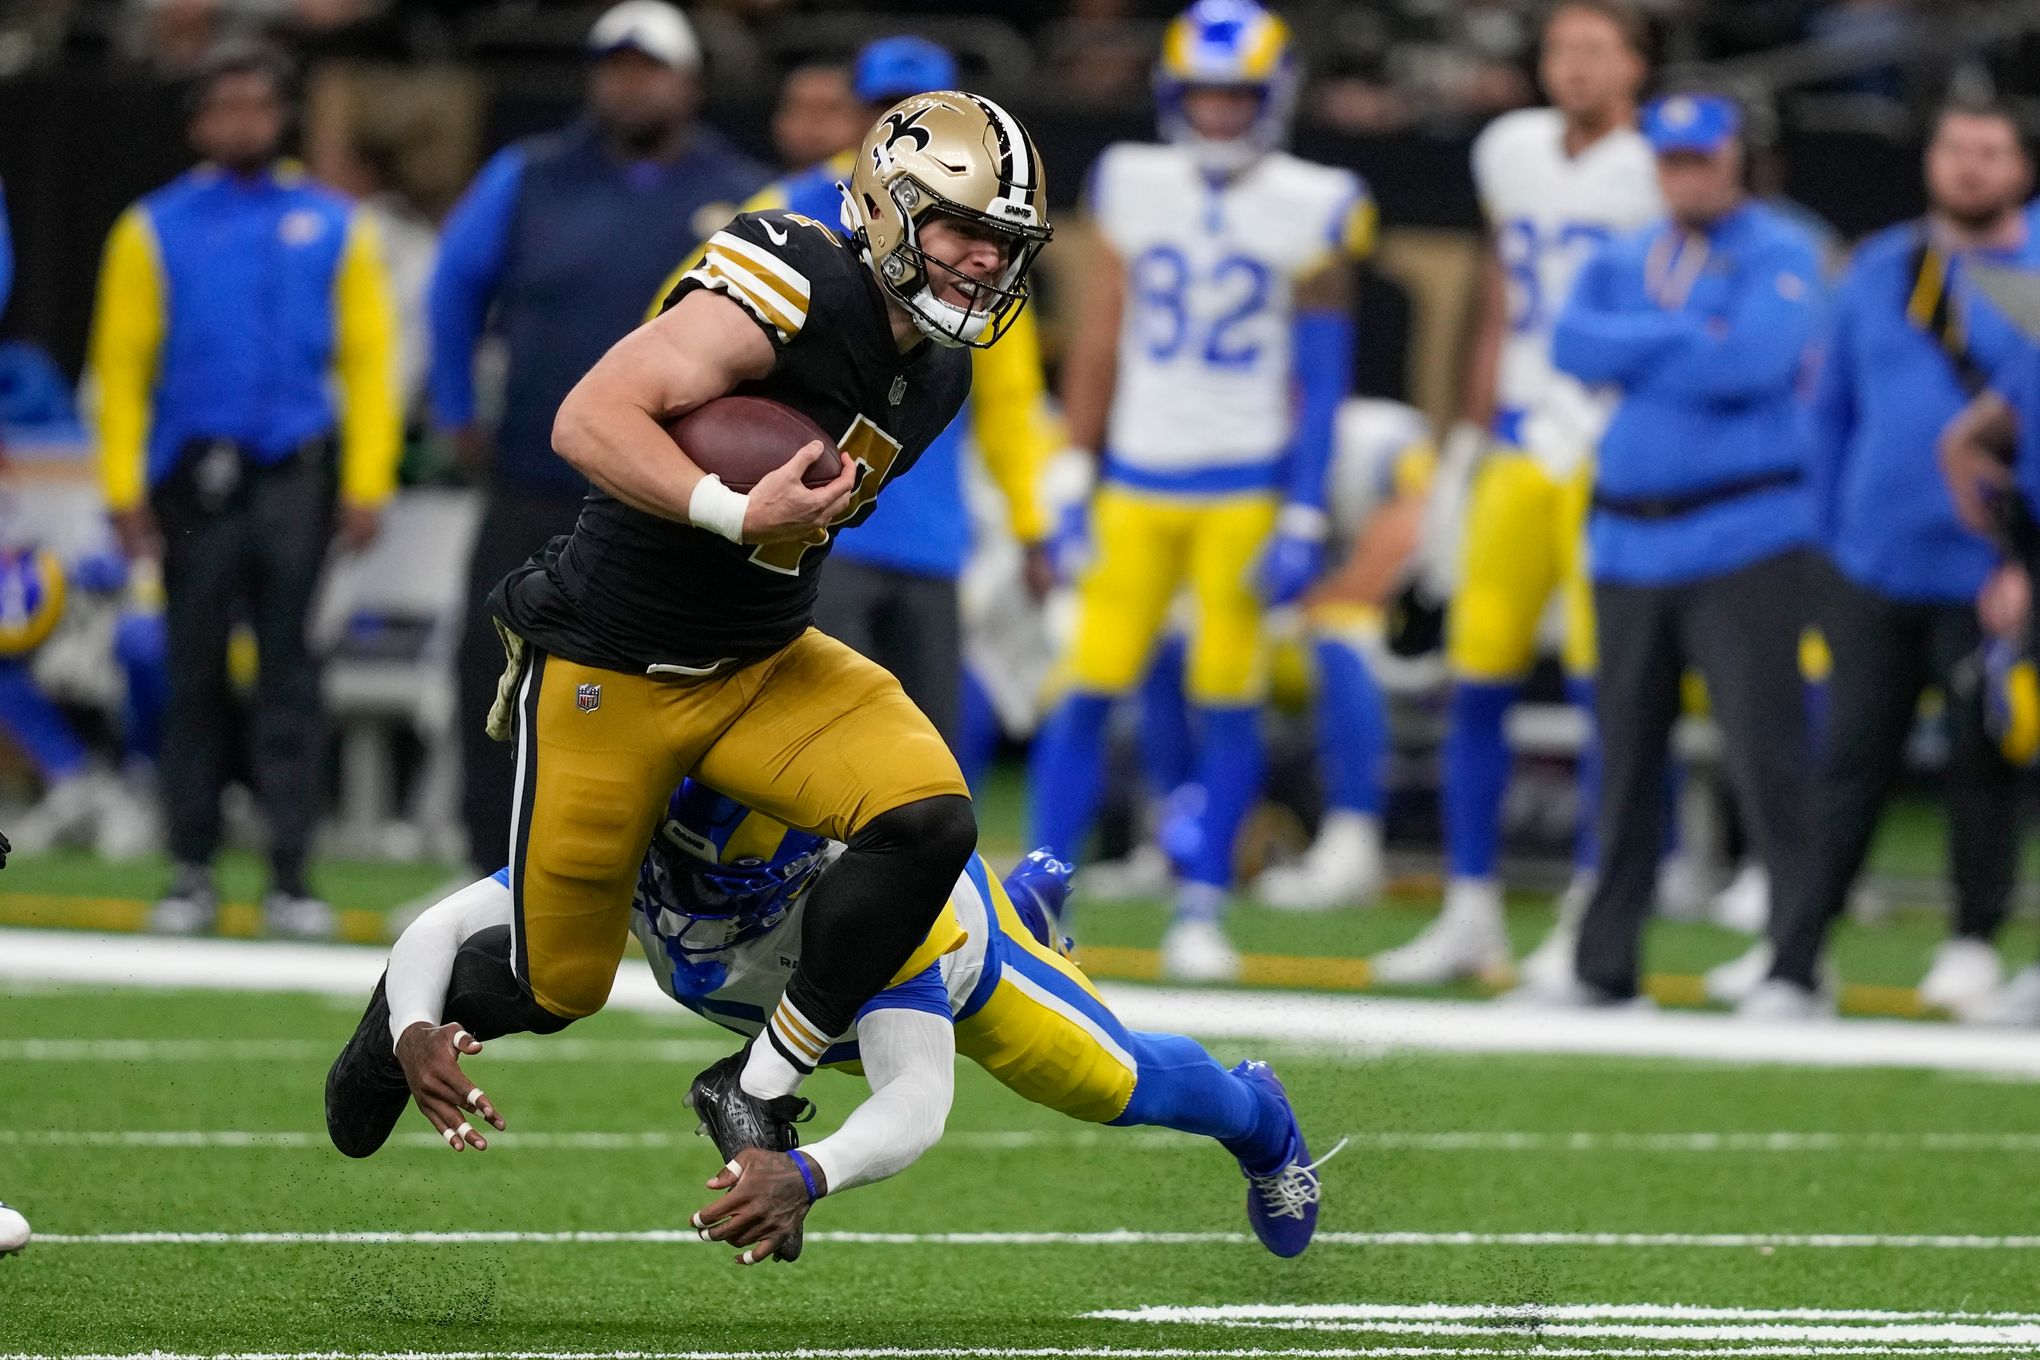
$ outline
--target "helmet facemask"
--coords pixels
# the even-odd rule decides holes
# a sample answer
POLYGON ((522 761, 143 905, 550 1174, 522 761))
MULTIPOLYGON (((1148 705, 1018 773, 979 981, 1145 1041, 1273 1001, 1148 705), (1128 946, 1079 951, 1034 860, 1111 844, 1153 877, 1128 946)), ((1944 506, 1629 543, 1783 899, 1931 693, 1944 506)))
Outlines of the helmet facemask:
POLYGON ((924 335, 946 346, 988 347, 1006 332, 1031 297, 1029 274, 1036 256, 1053 234, 1045 218, 1039 156, 1020 124, 988 100, 951 91, 904 100, 879 121, 867 138, 849 183, 841 185, 844 221, 885 293, 907 312, 924 335), (1006 263, 994 277, 980 281, 929 255, 920 239, 923 226, 941 216, 993 234, 1005 243, 1006 263), (965 307, 938 297, 934 284, 944 277, 977 304, 965 307), (930 182, 939 179, 950 187, 947 192, 930 182))

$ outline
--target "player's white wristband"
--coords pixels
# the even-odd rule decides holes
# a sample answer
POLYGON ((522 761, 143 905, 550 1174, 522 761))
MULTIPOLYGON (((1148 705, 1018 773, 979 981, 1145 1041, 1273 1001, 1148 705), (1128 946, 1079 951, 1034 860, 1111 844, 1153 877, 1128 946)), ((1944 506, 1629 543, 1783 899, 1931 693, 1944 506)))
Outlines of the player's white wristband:
POLYGON ((690 496, 688 514, 691 523, 736 543, 742 543, 744 524, 749 502, 748 494, 734 491, 727 487, 716 474, 707 474, 699 481, 690 496))
POLYGON ((1330 518, 1325 510, 1294 501, 1283 506, 1278 519, 1277 530, 1279 534, 1288 537, 1322 541, 1329 535, 1330 518))

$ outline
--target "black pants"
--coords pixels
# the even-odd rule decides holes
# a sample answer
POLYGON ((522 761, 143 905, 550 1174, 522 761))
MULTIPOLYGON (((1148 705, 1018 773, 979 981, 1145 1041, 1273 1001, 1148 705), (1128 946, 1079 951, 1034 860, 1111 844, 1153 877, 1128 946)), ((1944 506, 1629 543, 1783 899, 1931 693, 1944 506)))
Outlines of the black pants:
POLYGON ((1680 712, 1682 675, 1690 664, 1701 672, 1722 734, 1728 771, 1747 828, 1772 883, 1772 940, 1809 913, 1813 854, 1808 767, 1811 755, 1798 649, 1812 610, 1807 595, 1809 555, 1795 550, 1710 579, 1672 586, 1595 585, 1595 606, 1599 649, 1595 704, 1603 766, 1599 810, 1600 861, 1597 887, 1581 926, 1576 962, 1580 979, 1618 998, 1636 994, 1642 931, 1652 903, 1665 829, 1664 797, 1670 734, 1680 712))
POLYGON ((1981 644, 1981 632, 1971 603, 1910 603, 1879 595, 1826 568, 1820 596, 1822 629, 1834 658, 1816 790, 1819 849, 1812 897, 1816 908, 1781 945, 1774 975, 1810 982, 1829 927, 1842 910, 1866 856, 1893 781, 1898 774, 1920 694, 1930 684, 1947 695, 1950 750, 1944 777, 1951 871, 1956 890, 1956 934, 1989 940, 2005 918, 2015 871, 2018 779, 1987 734, 1974 695, 1957 695, 1952 677, 1981 644))
POLYGON ((816 612, 816 626, 893 673, 910 699, 925 713, 953 752, 958 750, 961 699, 962 645, 957 585, 953 580, 913 574, 836 557, 824 568, 816 612))
POLYGON ((469 612, 460 645, 458 664, 458 712, 462 746, 463 814, 469 862, 481 871, 491 871, 508 863, 510 822, 515 780, 512 746, 489 740, 484 726, 506 658, 485 601, 498 582, 553 537, 571 532, 582 502, 580 495, 489 489, 471 560, 468 585, 469 612))
POLYGON ((267 470, 246 472, 241 494, 226 508, 209 512, 175 474, 153 501, 164 539, 168 681, 160 770, 172 858, 182 865, 209 865, 221 840, 221 796, 234 764, 231 743, 240 729, 228 668, 229 640, 235 625, 245 620, 253 627, 260 662, 253 700, 251 769, 269 830, 272 887, 293 894, 305 893, 305 863, 321 803, 319 770, 322 715, 319 666, 306 641, 309 613, 333 531, 336 484, 330 458, 318 450, 267 470))

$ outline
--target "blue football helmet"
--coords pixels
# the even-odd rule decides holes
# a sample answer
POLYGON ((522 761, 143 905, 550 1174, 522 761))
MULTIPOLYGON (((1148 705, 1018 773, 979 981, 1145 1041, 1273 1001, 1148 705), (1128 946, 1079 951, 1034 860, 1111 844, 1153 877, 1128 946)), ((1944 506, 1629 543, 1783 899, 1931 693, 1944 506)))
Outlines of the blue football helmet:
POLYGON ((1059 933, 1061 913, 1071 887, 1073 865, 1056 858, 1046 847, 1030 852, 1005 878, 1002 885, 1019 918, 1038 942, 1065 955, 1072 951, 1074 941, 1059 933))
POLYGON ((1289 25, 1251 0, 1199 0, 1169 24, 1153 79, 1160 131, 1165 140, 1188 148, 1206 171, 1216 174, 1238 173, 1266 153, 1286 143, 1300 87, 1300 74, 1289 25), (1259 110, 1246 132, 1238 138, 1214 139, 1200 134, 1185 114, 1184 96, 1198 86, 1250 90, 1259 97, 1259 110))
POLYGON ((828 842, 820 836, 792 829, 690 778, 676 789, 642 870, 641 901, 659 904, 654 924, 672 952, 688 955, 714 955, 763 934, 777 925, 812 884, 827 858, 828 842))

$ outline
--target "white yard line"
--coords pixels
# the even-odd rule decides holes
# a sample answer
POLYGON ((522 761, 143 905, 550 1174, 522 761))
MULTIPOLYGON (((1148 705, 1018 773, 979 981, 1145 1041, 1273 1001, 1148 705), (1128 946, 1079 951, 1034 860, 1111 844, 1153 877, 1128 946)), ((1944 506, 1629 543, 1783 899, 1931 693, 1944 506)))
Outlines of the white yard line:
MULTIPOLYGON (((1460 1131, 1375 1131, 1345 1135, 1357 1149, 1456 1153, 1803 1154, 1863 1153, 1884 1154, 1962 1153, 2031 1155, 2040 1152, 2040 1134, 1945 1132, 1685 1132, 1645 1133, 1460 1131)), ((0 1129, 0 1146, 88 1148, 277 1149, 325 1150, 330 1144, 325 1132, 301 1130, 134 1130, 0 1129)), ((1078 1149, 1181 1150, 1202 1141, 1194 1135, 1159 1129, 1109 1130, 1074 1128, 1065 1130, 960 1130, 946 1133, 941 1146, 983 1151, 1078 1149)), ((495 1139, 494 1148, 625 1152, 696 1146, 690 1130, 638 1131, 510 1131, 495 1139)), ((443 1151, 444 1139, 420 1130, 392 1135, 393 1146, 443 1151)), ((542 1056, 536 1047, 518 1050, 524 1060, 542 1056)), ((682 1046, 690 1041, 651 1041, 682 1046)))
MULTIPOLYGON (((1608 1357, 1624 1360, 1669 1356, 1749 1357, 1806 1357, 1810 1352, 1802 1345, 1787 1345, 1620 1348, 1555 1346, 1459 1347, 1383 1346, 1379 1347, 1211 1348, 1153 1347, 910 1348, 896 1347, 707 1351, 408 1351, 186 1352, 162 1351, 65 1355, 29 1353, 0 1354, 0 1360, 1376 1360, 1412 1360, 1484 1357, 1608 1357)), ((2004 1347, 1953 1344, 1927 1350, 1905 1345, 1822 1346, 1815 1354, 1826 1356, 1986 1355, 2021 1353, 2004 1347)))
POLYGON ((2040 1323, 2040 1313, 1919 1310, 1718 1307, 1678 1304, 1399 1304, 1254 1304, 1218 1305, 1148 1305, 1131 1309, 1100 1309, 1081 1314, 1085 1318, 1136 1322, 1197 1323, 1248 1321, 1482 1320, 1502 1324, 1616 1319, 1701 1322, 1913 1322, 2040 1323))
MULTIPOLYGON (((1312 1239, 1319 1247, 1614 1247, 1618 1248, 2040 1250, 2040 1237, 1937 1234, 1593 1233, 1571 1232, 1324 1232, 1312 1239)), ((220 1232, 156 1231, 37 1235, 35 1246, 184 1246, 538 1244, 550 1245, 691 1243, 699 1241, 692 1228, 606 1231, 422 1230, 220 1232)), ((1248 1244, 1254 1239, 1242 1232, 1111 1230, 1107 1231, 1007 1231, 927 1233, 827 1231, 808 1233, 808 1241, 846 1244, 963 1247, 996 1246, 1147 1246, 1248 1244)))
MULTIPOLYGON (((1393 1051, 1567 1054, 1829 1067, 1900 1067, 2011 1074, 2040 1079, 2040 1045, 2030 1031, 1999 1031, 1885 1020, 1752 1024, 1719 1014, 1543 1011, 1476 1003, 1268 992, 1204 991, 1107 983, 1100 990, 1123 1021, 1134 1030, 1174 1030, 1358 1056, 1393 1051)), ((384 951, 369 947, 0 929, 0 978, 142 987, 366 995, 382 968, 384 951)), ((657 989, 648 970, 631 961, 620 971, 608 1007, 672 1015, 674 1004, 657 989)))

